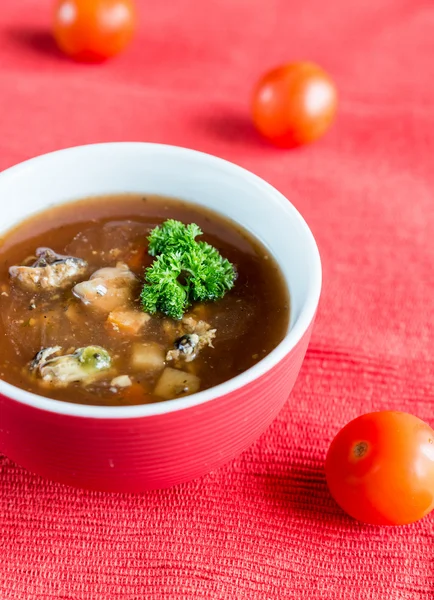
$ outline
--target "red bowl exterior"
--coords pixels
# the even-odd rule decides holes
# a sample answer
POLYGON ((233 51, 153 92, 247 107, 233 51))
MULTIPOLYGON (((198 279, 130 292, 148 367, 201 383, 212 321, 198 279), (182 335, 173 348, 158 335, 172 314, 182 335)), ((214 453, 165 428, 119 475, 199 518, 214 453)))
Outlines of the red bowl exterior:
POLYGON ((169 487, 201 476, 217 468, 238 455, 256 440, 275 418, 285 402, 295 382, 305 355, 311 332, 312 323, 305 334, 288 355, 263 376, 228 394, 189 408, 158 415, 135 418, 100 419, 63 415, 36 408, 3 396, 0 397, 0 448, 10 458, 27 469, 52 480, 76 487, 116 492, 138 492, 150 489, 169 487))

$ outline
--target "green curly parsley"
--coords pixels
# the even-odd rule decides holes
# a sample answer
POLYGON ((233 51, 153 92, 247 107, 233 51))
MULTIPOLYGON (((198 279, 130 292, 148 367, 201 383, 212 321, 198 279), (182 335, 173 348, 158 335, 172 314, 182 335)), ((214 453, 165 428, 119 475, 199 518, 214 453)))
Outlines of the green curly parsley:
POLYGON ((229 261, 221 256, 217 249, 206 243, 195 239, 203 233, 195 223, 187 225, 175 220, 168 220, 161 225, 155 228, 148 237, 149 245, 148 251, 151 256, 155 256, 157 260, 145 271, 145 282, 141 295, 142 308, 148 313, 153 314, 159 311, 175 319, 181 319, 187 308, 195 301, 217 300, 223 297, 227 291, 233 288, 236 277, 235 268, 229 261))

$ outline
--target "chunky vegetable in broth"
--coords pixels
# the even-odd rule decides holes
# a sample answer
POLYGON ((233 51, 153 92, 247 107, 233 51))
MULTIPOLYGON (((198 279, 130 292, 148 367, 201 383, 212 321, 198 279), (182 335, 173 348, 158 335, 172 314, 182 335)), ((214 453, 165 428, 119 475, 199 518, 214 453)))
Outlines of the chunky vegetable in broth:
POLYGON ((0 339, 0 376, 7 382, 43 396, 74 403, 117 406, 150 403, 183 396, 212 387, 234 377, 257 363, 283 339, 289 323, 289 298, 278 266, 263 246, 240 227, 214 213, 179 200, 155 196, 119 195, 83 200, 50 209, 27 220, 4 237, 0 246, 0 339), (149 273, 162 273, 154 264, 162 256, 149 245, 148 238, 158 225, 166 224, 157 231, 174 231, 166 225, 168 220, 179 221, 179 232, 192 223, 195 238, 215 261, 207 271, 206 257, 198 255, 192 263, 184 257, 170 284, 179 287, 183 302, 167 310, 153 287, 149 297, 149 273), (218 273, 211 282, 209 272, 218 273), (196 298, 212 298, 200 302, 196 298))

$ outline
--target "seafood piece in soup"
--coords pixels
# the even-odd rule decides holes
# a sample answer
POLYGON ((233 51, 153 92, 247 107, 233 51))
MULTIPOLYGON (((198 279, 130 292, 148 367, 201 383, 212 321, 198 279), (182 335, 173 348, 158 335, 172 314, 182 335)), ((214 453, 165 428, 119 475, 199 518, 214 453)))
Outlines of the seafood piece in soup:
POLYGON ((10 266, 9 271, 10 278, 17 282, 21 288, 31 292, 48 291, 65 288, 85 275, 88 265, 86 261, 80 258, 58 254, 51 249, 41 247, 36 250, 36 260, 30 265, 26 265, 10 266))
POLYGON ((78 298, 87 306, 100 312, 109 313, 122 306, 127 306, 132 299, 132 290, 137 281, 136 277, 126 264, 120 262, 114 267, 105 267, 98 270, 92 274, 89 280, 80 283, 74 286, 73 291, 74 295, 78 298))
POLYGON ((77 349, 74 353, 70 354, 61 355, 62 348, 57 346, 41 350, 30 364, 29 369, 44 382, 56 386, 64 387, 71 383, 80 383, 87 386, 103 375, 111 368, 111 358, 108 352, 104 348, 97 346, 91 346, 77 349))
POLYGON ((178 362, 182 360, 189 362, 193 361, 201 350, 206 346, 213 347, 213 341, 216 336, 216 329, 211 329, 210 324, 202 320, 197 321, 194 317, 186 315, 182 320, 182 330, 185 332, 175 340, 174 349, 169 350, 166 356, 166 360, 178 362))

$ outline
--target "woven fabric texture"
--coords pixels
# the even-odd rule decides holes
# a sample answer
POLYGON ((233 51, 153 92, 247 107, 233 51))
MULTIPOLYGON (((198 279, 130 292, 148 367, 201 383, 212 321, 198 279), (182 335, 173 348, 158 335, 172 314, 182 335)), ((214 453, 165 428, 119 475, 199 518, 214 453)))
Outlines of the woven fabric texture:
POLYGON ((312 341, 295 390, 277 419, 256 444, 232 463, 200 480, 173 489, 134 496, 83 492, 42 480, 0 456, 0 600, 182 600, 192 598, 231 600, 323 599, 328 600, 427 600, 434 597, 434 515, 404 528, 379 528, 359 524, 344 515, 329 495, 324 477, 324 460, 329 443, 342 425, 363 412, 391 408, 411 412, 434 425, 434 329, 430 323, 434 307, 434 78, 434 4, 427 0, 266 0, 139 2, 140 28, 131 48, 117 59, 99 66, 77 65, 58 54, 48 33, 52 7, 50 0, 2 0, 0 14, 0 169, 43 152, 83 143, 123 140, 157 141, 187 146, 222 156, 259 174, 286 194, 307 219, 318 241, 324 265, 324 289, 312 341), (294 151, 275 150, 255 135, 248 116, 250 90, 261 72, 278 63, 305 58, 321 63, 335 77, 340 93, 339 115, 333 131, 317 144, 294 151))

